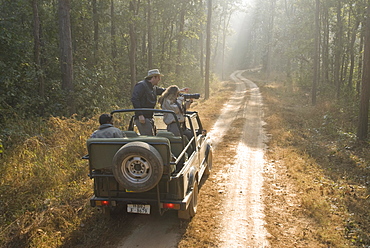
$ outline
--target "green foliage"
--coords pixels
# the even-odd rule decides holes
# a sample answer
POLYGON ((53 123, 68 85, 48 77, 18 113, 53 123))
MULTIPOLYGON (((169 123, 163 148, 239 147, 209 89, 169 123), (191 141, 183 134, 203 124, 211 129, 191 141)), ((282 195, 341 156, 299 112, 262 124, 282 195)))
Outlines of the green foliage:
MULTIPOLYGON (((200 45, 205 40, 199 40, 204 31, 206 6, 199 1, 182 2, 175 0, 152 0, 150 8, 147 1, 135 1, 135 14, 130 13, 128 1, 113 1, 113 7, 111 1, 96 1, 96 10, 94 14, 92 1, 71 0, 71 24, 74 73, 74 87, 73 98, 76 102, 76 111, 79 116, 93 116, 97 109, 107 110, 114 106, 127 107, 131 106, 130 98, 131 92, 131 79, 136 77, 137 82, 144 77, 148 69, 149 47, 148 29, 151 31, 152 67, 159 68, 166 74, 164 85, 175 83, 181 86, 188 86, 198 92, 203 91, 203 77, 200 73, 202 67, 200 45), (129 51, 131 42, 136 42, 136 75, 130 75, 129 51), (184 30, 180 33, 180 14, 184 10, 185 15, 184 30), (129 23, 133 23, 136 37, 133 41, 129 34, 129 23), (148 28, 148 8, 151 14, 150 25, 148 28), (175 75, 176 65, 181 67, 179 74, 175 75), (177 46, 181 36, 182 47, 177 46), (181 61, 175 62, 180 53, 181 61)), ((68 107, 67 96, 61 87, 61 80, 58 17, 58 1, 36 0, 39 21, 40 65, 35 60, 34 20, 36 16, 31 1, 21 0, 9 1, 1 0, 0 9, 0 68, 2 72, 0 78, 0 126, 5 124, 6 114, 25 116, 66 116, 68 107)), ((227 1, 232 6, 233 1, 227 1)), ((215 28, 219 25, 215 22, 215 28)))

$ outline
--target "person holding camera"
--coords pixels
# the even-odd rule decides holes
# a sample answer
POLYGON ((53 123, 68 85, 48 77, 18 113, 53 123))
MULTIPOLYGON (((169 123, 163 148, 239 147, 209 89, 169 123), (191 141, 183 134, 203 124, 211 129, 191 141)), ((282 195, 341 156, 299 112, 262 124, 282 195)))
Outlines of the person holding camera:
MULTIPOLYGON (((134 87, 132 95, 131 101, 133 105, 134 109, 141 108, 153 108, 154 110, 157 100, 157 95, 161 95, 166 89, 157 86, 159 83, 163 74, 160 73, 158 69, 153 69, 148 71, 148 74, 145 79, 137 83, 134 87)), ((139 130, 141 135, 146 135, 155 136, 155 127, 153 117, 153 112, 147 111, 135 111, 135 124, 139 130)), ((185 88, 180 91, 188 92, 188 88, 185 88)))
MULTIPOLYGON (((172 85, 167 88, 160 97, 158 101, 162 109, 174 111, 176 117, 180 124, 180 127, 183 128, 185 127, 185 109, 189 108, 192 101, 191 99, 185 101, 184 97, 180 95, 180 90, 178 86, 172 85)), ((164 113, 163 120, 167 126, 167 131, 174 133, 175 136, 180 136, 180 131, 177 126, 175 118, 173 114, 164 113)))

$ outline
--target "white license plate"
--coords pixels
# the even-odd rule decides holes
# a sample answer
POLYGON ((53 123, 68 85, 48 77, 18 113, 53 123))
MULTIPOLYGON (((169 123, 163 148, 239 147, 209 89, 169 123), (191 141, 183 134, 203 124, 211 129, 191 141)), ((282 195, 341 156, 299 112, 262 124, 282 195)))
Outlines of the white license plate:
POLYGON ((128 204, 127 207, 127 212, 130 213, 149 214, 150 214, 150 205, 136 204, 128 204))

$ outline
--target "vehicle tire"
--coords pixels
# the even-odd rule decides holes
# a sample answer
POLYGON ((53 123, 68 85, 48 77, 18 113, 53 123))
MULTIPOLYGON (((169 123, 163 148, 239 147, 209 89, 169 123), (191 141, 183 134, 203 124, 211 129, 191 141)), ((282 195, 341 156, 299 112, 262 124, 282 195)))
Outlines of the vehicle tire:
POLYGON ((193 191, 191 200, 187 209, 185 210, 179 210, 178 213, 178 218, 180 219, 189 220, 193 217, 194 217, 197 211, 198 200, 198 196, 199 190, 197 181, 195 180, 192 191, 193 191))
POLYGON ((212 163, 213 155, 212 150, 210 147, 206 160, 207 166, 204 173, 205 176, 209 176, 211 172, 212 168, 212 163))
POLYGON ((119 149, 116 153, 113 159, 113 174, 118 183, 119 183, 126 189, 135 192, 145 192, 155 187, 161 179, 163 172, 163 161, 161 156, 157 150, 152 146, 144 142, 130 142, 119 149))

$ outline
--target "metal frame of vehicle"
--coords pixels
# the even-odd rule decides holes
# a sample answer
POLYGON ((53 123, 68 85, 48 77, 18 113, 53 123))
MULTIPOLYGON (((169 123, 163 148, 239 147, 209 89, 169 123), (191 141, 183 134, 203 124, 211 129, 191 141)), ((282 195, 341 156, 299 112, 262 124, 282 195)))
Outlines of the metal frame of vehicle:
MULTIPOLYGON (((101 208, 105 211, 111 212, 120 206, 125 206, 132 209, 126 209, 128 210, 141 213, 148 213, 148 209, 154 209, 157 207, 161 215, 167 210, 177 210, 179 218, 189 219, 195 215, 197 202, 198 191, 198 187, 203 175, 207 175, 211 169, 212 163, 212 148, 210 139, 205 130, 202 129, 202 125, 197 112, 193 112, 187 111, 185 115, 187 125, 193 134, 189 141, 184 134, 176 117, 175 119, 182 136, 176 136, 164 130, 157 130, 157 136, 150 136, 138 135, 134 130, 134 123, 132 115, 127 132, 127 137, 123 138, 93 138, 87 140, 88 155, 83 158, 89 160, 89 177, 94 180, 94 196, 90 199, 91 206, 101 208), (122 147, 131 142, 137 142, 130 145, 146 143, 157 150, 158 155, 163 167, 163 171, 158 183, 149 190, 142 192, 133 192, 125 188, 119 181, 113 172, 114 166, 113 161, 115 156, 122 147)), ((152 111, 156 117, 161 117, 164 113, 176 115, 173 111, 150 109, 123 109, 110 112, 113 115, 119 113, 130 113, 138 110, 143 111, 152 111)))

